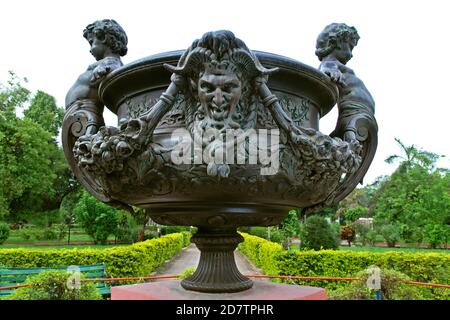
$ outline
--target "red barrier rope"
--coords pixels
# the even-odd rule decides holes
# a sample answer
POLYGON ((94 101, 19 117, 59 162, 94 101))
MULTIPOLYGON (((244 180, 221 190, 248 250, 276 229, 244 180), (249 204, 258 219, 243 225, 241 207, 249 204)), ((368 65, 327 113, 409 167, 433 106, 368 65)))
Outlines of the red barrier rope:
POLYGON ((258 275, 245 275, 246 277, 261 278, 275 278, 290 279, 311 280, 344 280, 348 281, 359 280, 367 280, 364 278, 352 278, 332 277, 328 277, 308 276, 278 276, 258 275))
POLYGON ((10 286, 0 287, 0 290, 14 289, 22 287, 25 287, 32 286, 31 282, 30 284, 26 284, 14 286, 10 286))
POLYGON ((82 282, 91 282, 110 281, 125 281, 144 280, 151 280, 168 279, 179 278, 179 276, 175 275, 168 275, 166 276, 153 276, 139 277, 135 277, 115 278, 103 278, 89 279, 85 279, 79 280, 82 282))
MULTIPOLYGON (((280 278, 289 279, 312 280, 343 280, 347 281, 360 280, 367 280, 367 278, 354 278, 334 277, 330 277, 308 276, 277 276, 257 275, 245 275, 246 277, 263 278, 280 278)), ((441 284, 429 283, 418 282, 405 280, 400 280, 400 282, 407 284, 409 284, 427 286, 445 288, 450 289, 450 285, 441 284)))
MULTIPOLYGON (((342 281, 350 281, 361 280, 359 281, 367 280, 367 278, 345 277, 331 277, 309 276, 280 276, 258 275, 245 275, 243 276, 254 278, 275 278, 286 279, 309 280, 342 281)), ((157 276, 135 277, 113 278, 82 279, 81 282, 90 282, 113 281, 135 281, 152 280, 171 279, 175 279, 180 277, 176 275, 167 275, 165 276, 157 276)), ((434 287, 445 288, 450 289, 450 285, 430 283, 416 282, 414 281, 400 280, 400 282, 407 284, 427 286, 434 287)), ((30 286, 33 284, 23 284, 23 285, 0 287, 0 290, 14 289, 17 288, 30 286)))
POLYGON ((450 285, 439 284, 431 283, 414 282, 414 281, 401 280, 399 281, 408 284, 410 284, 426 286, 437 287, 441 288, 445 288, 450 289, 450 285))

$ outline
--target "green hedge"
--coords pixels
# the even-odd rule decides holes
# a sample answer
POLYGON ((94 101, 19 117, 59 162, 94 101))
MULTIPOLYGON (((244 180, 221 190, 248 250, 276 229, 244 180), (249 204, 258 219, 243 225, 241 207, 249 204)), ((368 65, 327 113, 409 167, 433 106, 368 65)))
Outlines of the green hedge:
POLYGON ((182 231, 181 233, 183 236, 183 247, 186 247, 190 245, 191 233, 188 231, 182 231))
POLYGON ((105 263, 108 276, 119 277, 134 277, 147 276, 155 269, 181 250, 182 248, 190 243, 190 235, 188 232, 170 234, 157 239, 148 240, 130 245, 103 249, 82 248, 66 249, 43 249, 39 248, 35 249, 20 248, 8 249, 0 249, 0 265, 11 267, 42 267, 78 265, 105 263))
POLYGON ((273 262, 276 260, 276 255, 284 251, 282 245, 264 239, 256 236, 244 233, 240 233, 244 238, 244 242, 239 244, 238 249, 244 254, 257 266, 262 269, 263 273, 270 275, 278 275, 278 270, 273 262))
MULTIPOLYGON (((430 283, 450 284, 450 254, 442 253, 422 253, 388 252, 383 253, 373 252, 359 252, 330 250, 310 251, 286 251, 279 245, 258 237, 242 233, 245 241, 239 245, 239 250, 244 254, 267 275, 327 276, 334 277, 347 277, 352 276, 372 265, 376 265, 383 269, 392 269, 406 274, 414 281, 430 283)), ((328 290, 334 290, 348 285, 349 281, 331 281, 289 280, 283 282, 322 287, 328 290)), ((421 287, 429 298, 438 299, 450 299, 450 289, 421 287)))

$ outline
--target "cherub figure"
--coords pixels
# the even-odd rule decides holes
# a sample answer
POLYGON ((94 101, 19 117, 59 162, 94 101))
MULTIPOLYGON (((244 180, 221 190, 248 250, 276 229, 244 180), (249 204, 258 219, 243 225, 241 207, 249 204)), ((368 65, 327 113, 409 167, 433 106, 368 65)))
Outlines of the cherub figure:
POLYGON ((346 64, 352 57, 352 51, 360 38, 355 27, 350 27, 343 23, 333 23, 325 27, 317 38, 316 49, 316 54, 321 62, 319 70, 329 76, 331 80, 337 83, 339 88, 339 99, 338 104, 339 114, 337 124, 335 130, 329 135, 339 137, 346 141, 356 140, 358 135, 355 121, 362 116, 366 118, 371 122, 376 123, 374 116, 375 103, 370 93, 367 89, 364 84, 346 64))
POLYGON ((90 51, 97 61, 89 66, 85 72, 80 75, 75 83, 67 93, 65 102, 67 114, 73 114, 80 110, 84 110, 87 117, 87 126, 85 134, 90 135, 96 133, 100 126, 104 126, 104 122, 102 114, 104 106, 100 101, 98 94, 98 86, 107 74, 123 65, 120 57, 127 53, 127 37, 121 26, 115 20, 107 19, 103 19, 90 24, 84 30, 83 35, 89 43, 91 47, 90 51))

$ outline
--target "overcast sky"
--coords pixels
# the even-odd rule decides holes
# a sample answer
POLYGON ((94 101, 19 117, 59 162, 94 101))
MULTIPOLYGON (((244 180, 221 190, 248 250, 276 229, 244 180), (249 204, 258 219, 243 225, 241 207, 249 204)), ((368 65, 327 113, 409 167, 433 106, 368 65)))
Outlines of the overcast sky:
MULTIPOLYGON (((205 32, 222 29, 231 30, 253 50, 265 51, 292 58, 318 68, 319 62, 314 53, 316 37, 326 25, 333 22, 343 22, 356 27, 361 38, 353 53, 353 58, 347 65, 355 70, 357 76, 363 80, 376 102, 376 116, 379 126, 379 143, 377 153, 364 181, 370 184, 377 176, 391 173, 396 167, 383 162, 386 157, 399 152, 395 136, 408 145, 412 144, 447 157, 438 162, 440 166, 450 168, 450 96, 450 31, 448 1, 443 0, 413 1, 388 0, 368 1, 324 0, 316 1, 258 0, 198 1, 158 0, 147 1, 87 0, 67 1, 45 0, 13 0, 2 2, 0 13, 1 46, 0 81, 5 82, 8 77, 7 70, 13 70, 19 77, 28 77, 27 87, 34 91, 40 89, 54 96, 62 107, 66 93, 78 76, 95 60, 89 53, 89 45, 82 35, 84 27, 93 21, 108 18, 115 19, 125 30, 128 36, 128 54, 122 59, 125 64, 150 55, 167 51, 185 49, 205 32)), ((337 112, 336 108, 320 121, 320 131, 330 134, 336 122, 337 112)), ((116 120, 111 114, 106 116, 107 124, 115 126, 116 120)))

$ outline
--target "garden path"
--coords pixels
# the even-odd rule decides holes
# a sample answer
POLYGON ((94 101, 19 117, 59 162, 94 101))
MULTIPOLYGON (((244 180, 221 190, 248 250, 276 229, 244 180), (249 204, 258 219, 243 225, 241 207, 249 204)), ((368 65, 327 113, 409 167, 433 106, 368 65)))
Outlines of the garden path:
MULTIPOLYGON (((161 266, 150 274, 153 275, 177 275, 182 273, 185 269, 193 267, 194 269, 197 265, 200 257, 200 252, 195 245, 191 243, 188 247, 184 248, 176 255, 172 259, 167 261, 161 266)), ((239 251, 235 250, 234 253, 237 266, 240 272, 245 275, 245 274, 260 275, 262 274, 261 270, 255 266, 242 254, 239 251)))

